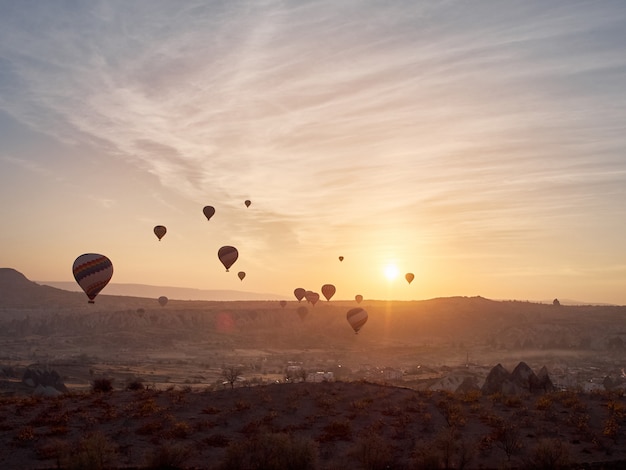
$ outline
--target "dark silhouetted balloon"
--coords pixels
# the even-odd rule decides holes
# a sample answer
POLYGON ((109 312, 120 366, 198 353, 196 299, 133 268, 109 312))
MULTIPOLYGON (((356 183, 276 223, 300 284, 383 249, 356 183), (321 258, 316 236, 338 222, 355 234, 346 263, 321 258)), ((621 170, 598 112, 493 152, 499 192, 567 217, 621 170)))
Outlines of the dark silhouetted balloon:
POLYGON ((226 269, 228 273, 229 269, 235 262, 238 258, 238 252, 236 248, 231 246, 222 246, 218 251, 218 257, 219 259, 226 269))
POLYGON ((294 290, 294 294, 295 296, 299 303, 305 296, 306 292, 304 288, 297 288, 295 289, 294 290))
POLYGON ((282 308, 283 308, 287 305, 287 301, 283 300, 282 299, 279 303, 282 308))
POLYGON ((339 258, 338 258, 341 263, 344 259, 344 257, 343 256, 339 256, 339 258))
POLYGON ((347 313, 347 320, 357 335, 362 326, 367 322, 368 316, 367 312, 362 308, 352 308, 347 313))
POLYGON ((245 278, 246 274, 245 272, 241 271, 239 273, 238 271, 238 276, 240 280, 243 280, 245 278))
POLYGON ((297 310, 297 313, 303 321, 305 317, 306 317, 308 313, 308 309, 304 306, 300 306, 297 310))
POLYGON ((247 208, 248 207, 251 205, 251 201, 249 200, 245 200, 245 202, 244 202, 247 208))
POLYGON ((355 299, 357 303, 361 303, 362 299, 363 301, 363 296, 361 295, 357 295, 356 294, 355 299))
POLYGON ((336 289, 334 285, 330 284, 326 284, 321 287, 321 289, 322 293, 327 300, 328 301, 332 298, 336 291, 336 289))
POLYGON ((98 294, 108 283, 112 277, 113 273, 113 266, 109 258, 101 254, 90 253, 79 256, 74 262, 72 269, 75 280, 83 290, 89 299, 88 303, 94 303, 94 299, 98 294))
POLYGON ((209 219, 210 221, 211 217, 215 214, 215 208, 212 206, 206 206, 203 208, 203 212, 208 221, 209 219))
POLYGON ((407 273, 405 276, 405 278, 409 284, 413 281, 415 276, 414 275, 413 273, 407 273))
POLYGON ((312 303, 313 306, 316 306, 315 305, 319 299, 319 294, 312 291, 306 291, 305 294, 306 301, 312 303))
POLYGON ((168 298, 165 296, 161 296, 158 298, 158 302, 163 308, 168 302, 168 298))
POLYGON ((166 233, 167 231, 166 227, 161 225, 158 225, 154 227, 154 232, 158 239, 160 241, 166 233))

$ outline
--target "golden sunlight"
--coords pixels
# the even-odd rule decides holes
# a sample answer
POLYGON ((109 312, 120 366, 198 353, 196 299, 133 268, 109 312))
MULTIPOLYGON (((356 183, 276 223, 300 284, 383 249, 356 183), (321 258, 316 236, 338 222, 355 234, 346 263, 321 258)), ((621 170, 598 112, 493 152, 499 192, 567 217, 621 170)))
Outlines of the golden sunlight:
POLYGON ((399 271, 396 265, 392 264, 388 264, 384 269, 384 274, 387 279, 387 280, 391 281, 395 279, 398 275, 399 271))

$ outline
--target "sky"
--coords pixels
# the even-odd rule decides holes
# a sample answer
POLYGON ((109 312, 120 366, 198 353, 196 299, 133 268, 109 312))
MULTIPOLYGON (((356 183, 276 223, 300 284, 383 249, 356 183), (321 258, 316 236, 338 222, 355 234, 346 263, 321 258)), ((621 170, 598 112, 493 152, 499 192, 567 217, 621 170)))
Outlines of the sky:
POLYGON ((325 282, 337 286, 336 298, 415 300, 459 295, 522 300, 570 299, 626 305, 626 1, 399 0, 254 0, 0 1, 0 267, 14 268, 33 281, 73 281, 71 265, 83 252, 108 255, 114 266, 113 283, 133 283, 206 289, 231 289, 289 295, 298 287, 319 292, 325 282), (237 247, 240 256, 228 273, 218 260, 217 250, 226 244, 237 247), (169 230, 160 242, 152 232, 156 224, 169 230), (201 211, 205 205, 215 206, 216 214, 208 221, 201 211), (409 271, 416 276, 410 285, 403 277, 409 271), (236 272, 247 272, 242 282, 236 272))

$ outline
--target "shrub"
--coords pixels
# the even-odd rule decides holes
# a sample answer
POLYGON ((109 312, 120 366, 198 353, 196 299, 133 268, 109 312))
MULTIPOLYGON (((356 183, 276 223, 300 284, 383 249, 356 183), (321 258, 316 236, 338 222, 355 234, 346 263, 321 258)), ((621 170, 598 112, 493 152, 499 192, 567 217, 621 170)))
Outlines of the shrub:
POLYGON ((189 448, 180 444, 164 444, 153 450, 147 457, 147 468, 152 469, 160 469, 165 470, 182 469, 189 458, 190 454, 189 448))
POLYGON ((542 439, 532 451, 530 456, 525 460, 523 468, 529 470, 559 470, 569 468, 571 464, 569 456, 569 450, 566 443, 558 439, 542 439))
POLYGON ((110 468, 114 468, 113 461, 116 455, 116 449, 112 442, 103 434, 99 432, 94 432, 86 436, 78 442, 78 445, 73 447, 63 460, 64 468, 75 470, 101 470, 110 468))
POLYGON ((309 439, 294 437, 281 433, 265 433, 243 441, 231 443, 227 449, 226 454, 220 466, 221 470, 237 470, 241 469, 254 470, 268 469, 279 470, 314 470, 318 468, 318 450, 316 444, 309 439))
POLYGON ((361 465, 364 470, 382 470, 396 467, 395 455, 393 447, 390 442, 384 439, 378 434, 371 434, 360 439, 356 444, 352 451, 353 456, 361 465))
POLYGON ((142 390, 145 388, 143 383, 141 381, 137 380, 133 380, 127 384, 126 389, 129 390, 135 391, 142 390))
POLYGON ((352 429, 351 424, 348 420, 345 419, 341 420, 336 420, 329 423, 323 428, 323 433, 318 440, 321 442, 326 442, 338 440, 342 440, 347 441, 351 440, 352 436, 352 429))
POLYGON ((95 379, 92 385, 92 391, 97 392, 109 392, 113 390, 112 384, 112 380, 107 378, 98 378, 100 379, 95 379))

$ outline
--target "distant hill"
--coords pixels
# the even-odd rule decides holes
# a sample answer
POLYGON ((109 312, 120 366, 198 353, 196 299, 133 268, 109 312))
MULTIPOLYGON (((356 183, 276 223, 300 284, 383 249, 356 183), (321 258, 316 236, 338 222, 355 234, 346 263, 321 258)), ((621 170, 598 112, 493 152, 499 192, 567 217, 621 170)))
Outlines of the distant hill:
POLYGON ((84 293, 82 296, 78 293, 65 291, 51 286, 40 285, 27 279, 22 273, 10 268, 0 268, 0 307, 37 308, 47 305, 73 305, 84 301, 84 293))
MULTIPOLYGON (((110 283, 101 294, 108 295, 129 296, 147 298, 157 298, 161 296, 165 296, 172 300, 184 300, 227 301, 260 300, 273 300, 292 299, 285 296, 269 293, 260 293, 230 290, 211 290, 188 288, 165 286, 156 286, 140 284, 124 283, 110 283)), ((64 290, 82 292, 79 286, 74 282, 66 282, 38 281, 38 283, 64 290)))

